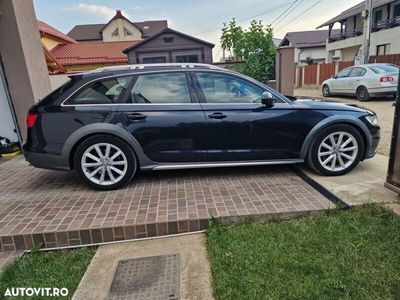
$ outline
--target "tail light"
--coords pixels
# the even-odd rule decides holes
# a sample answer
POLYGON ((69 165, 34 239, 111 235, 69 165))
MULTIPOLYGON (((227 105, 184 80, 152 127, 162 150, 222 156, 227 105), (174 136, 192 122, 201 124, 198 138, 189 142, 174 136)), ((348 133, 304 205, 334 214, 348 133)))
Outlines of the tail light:
POLYGON ((38 115, 37 113, 29 113, 28 115, 27 113, 26 120, 26 125, 28 128, 32 128, 35 125, 38 115))
POLYGON ((391 76, 385 76, 380 78, 380 82, 393 82, 394 80, 395 79, 391 76))

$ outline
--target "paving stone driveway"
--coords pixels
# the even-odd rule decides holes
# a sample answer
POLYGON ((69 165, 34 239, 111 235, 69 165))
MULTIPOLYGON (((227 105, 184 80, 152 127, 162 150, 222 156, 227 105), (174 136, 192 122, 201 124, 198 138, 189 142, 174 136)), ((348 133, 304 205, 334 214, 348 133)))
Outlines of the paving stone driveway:
POLYGON ((128 239, 141 238, 194 231, 205 229, 211 216, 230 222, 239 218, 256 217, 270 218, 312 213, 334 207, 332 203, 306 183, 287 167, 259 167, 178 171, 163 171, 143 173, 125 188, 116 191, 104 192, 95 191, 80 183, 72 173, 37 169, 27 165, 21 156, 0 165, 0 251, 10 251, 30 248, 34 245, 41 243, 48 248, 107 242, 128 239))

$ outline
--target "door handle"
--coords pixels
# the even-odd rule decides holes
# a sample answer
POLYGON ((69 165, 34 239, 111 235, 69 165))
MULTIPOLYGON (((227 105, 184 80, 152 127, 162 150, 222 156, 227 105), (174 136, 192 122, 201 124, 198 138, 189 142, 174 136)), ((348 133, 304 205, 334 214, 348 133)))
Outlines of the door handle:
POLYGON ((139 113, 131 113, 126 115, 127 120, 134 121, 138 121, 143 120, 147 118, 147 116, 139 113))
POLYGON ((228 116, 220 112, 216 112, 207 116, 212 119, 223 119, 227 117, 228 116))

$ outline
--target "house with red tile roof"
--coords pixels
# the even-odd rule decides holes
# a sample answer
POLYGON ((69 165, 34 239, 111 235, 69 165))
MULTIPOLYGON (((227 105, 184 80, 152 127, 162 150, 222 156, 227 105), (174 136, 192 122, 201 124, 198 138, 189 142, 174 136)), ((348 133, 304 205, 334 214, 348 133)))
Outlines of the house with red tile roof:
POLYGON ((162 61, 167 62, 199 62, 212 63, 212 49, 214 45, 183 33, 175 31, 169 28, 167 22, 163 20, 157 21, 132 22, 122 15, 121 11, 117 10, 115 15, 107 24, 95 24, 77 25, 66 35, 45 23, 38 20, 38 25, 41 36, 48 68, 51 74, 62 73, 70 73, 90 71, 98 68, 126 64, 130 56, 129 63, 146 63, 162 61))

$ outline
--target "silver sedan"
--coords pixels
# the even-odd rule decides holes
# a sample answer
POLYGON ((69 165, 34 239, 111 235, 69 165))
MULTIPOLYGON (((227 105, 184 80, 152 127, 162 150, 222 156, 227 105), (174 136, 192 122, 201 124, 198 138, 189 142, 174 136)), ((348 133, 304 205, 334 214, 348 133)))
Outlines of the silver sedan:
POLYGON ((361 101, 367 101, 374 96, 394 96, 396 95, 399 72, 399 67, 391 64, 366 64, 347 68, 342 70, 331 78, 324 81, 322 85, 322 92, 325 98, 334 95, 345 95, 356 96, 361 101))

